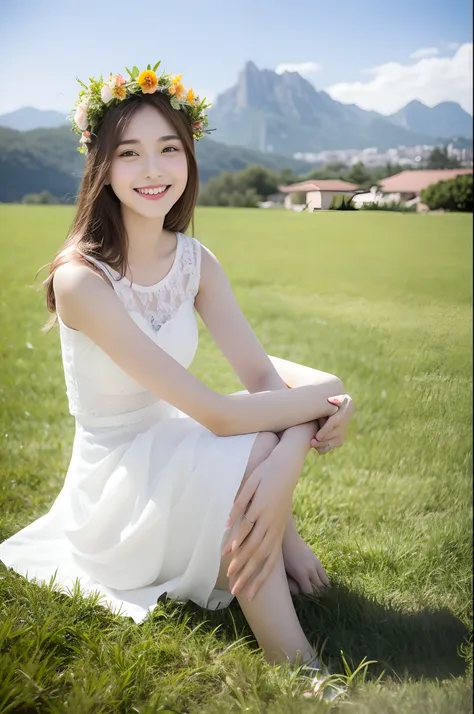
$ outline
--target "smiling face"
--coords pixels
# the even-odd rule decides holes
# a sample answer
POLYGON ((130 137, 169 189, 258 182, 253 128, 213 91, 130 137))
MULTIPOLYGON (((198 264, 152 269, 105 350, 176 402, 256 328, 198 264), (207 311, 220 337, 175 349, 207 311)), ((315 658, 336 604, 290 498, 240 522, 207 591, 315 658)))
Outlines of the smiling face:
POLYGON ((185 190, 188 178, 188 166, 185 148, 174 127, 159 110, 152 106, 143 106, 134 112, 114 151, 108 175, 108 179, 113 191, 122 204, 122 209, 146 218, 155 219, 164 217, 179 199, 185 190))

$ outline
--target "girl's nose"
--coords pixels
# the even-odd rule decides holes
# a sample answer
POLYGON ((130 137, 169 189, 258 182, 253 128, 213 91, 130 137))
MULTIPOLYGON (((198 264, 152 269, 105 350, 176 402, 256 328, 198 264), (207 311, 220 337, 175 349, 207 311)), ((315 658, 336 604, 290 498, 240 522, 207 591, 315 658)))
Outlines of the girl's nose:
POLYGON ((158 158, 151 156, 148 160, 146 164, 146 177, 156 179, 163 175, 163 171, 158 158))

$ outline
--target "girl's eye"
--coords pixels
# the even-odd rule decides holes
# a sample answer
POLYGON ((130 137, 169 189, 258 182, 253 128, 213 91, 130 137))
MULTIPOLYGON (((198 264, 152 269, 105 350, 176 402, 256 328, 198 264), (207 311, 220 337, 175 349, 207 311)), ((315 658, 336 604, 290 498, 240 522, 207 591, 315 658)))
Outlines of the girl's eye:
MULTIPOLYGON (((172 154, 173 153, 180 150, 176 147, 172 146, 168 146, 163 149, 163 152, 169 152, 170 149, 172 154)), ((121 156, 119 157, 128 157, 134 154, 136 155, 136 152, 132 151, 133 150, 128 150, 119 155, 121 156)))

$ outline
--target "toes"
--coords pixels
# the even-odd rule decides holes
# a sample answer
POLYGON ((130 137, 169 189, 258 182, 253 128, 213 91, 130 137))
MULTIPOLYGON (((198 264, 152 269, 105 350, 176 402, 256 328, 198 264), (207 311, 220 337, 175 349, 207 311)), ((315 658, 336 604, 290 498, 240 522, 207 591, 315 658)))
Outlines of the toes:
POLYGON ((294 595, 298 595, 301 594, 301 590, 297 581, 292 578, 291 576, 287 575, 288 584, 290 592, 294 595))

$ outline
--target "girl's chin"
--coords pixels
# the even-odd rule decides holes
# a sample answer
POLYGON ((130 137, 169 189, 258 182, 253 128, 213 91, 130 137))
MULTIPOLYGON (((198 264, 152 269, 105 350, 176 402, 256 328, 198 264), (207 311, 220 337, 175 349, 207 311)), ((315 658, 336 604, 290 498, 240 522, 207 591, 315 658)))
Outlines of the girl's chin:
POLYGON ((122 202, 130 212, 137 214, 144 217, 162 217, 166 215, 176 201, 176 199, 170 200, 170 196, 167 197, 161 200, 148 200, 140 198, 131 202, 122 202))

